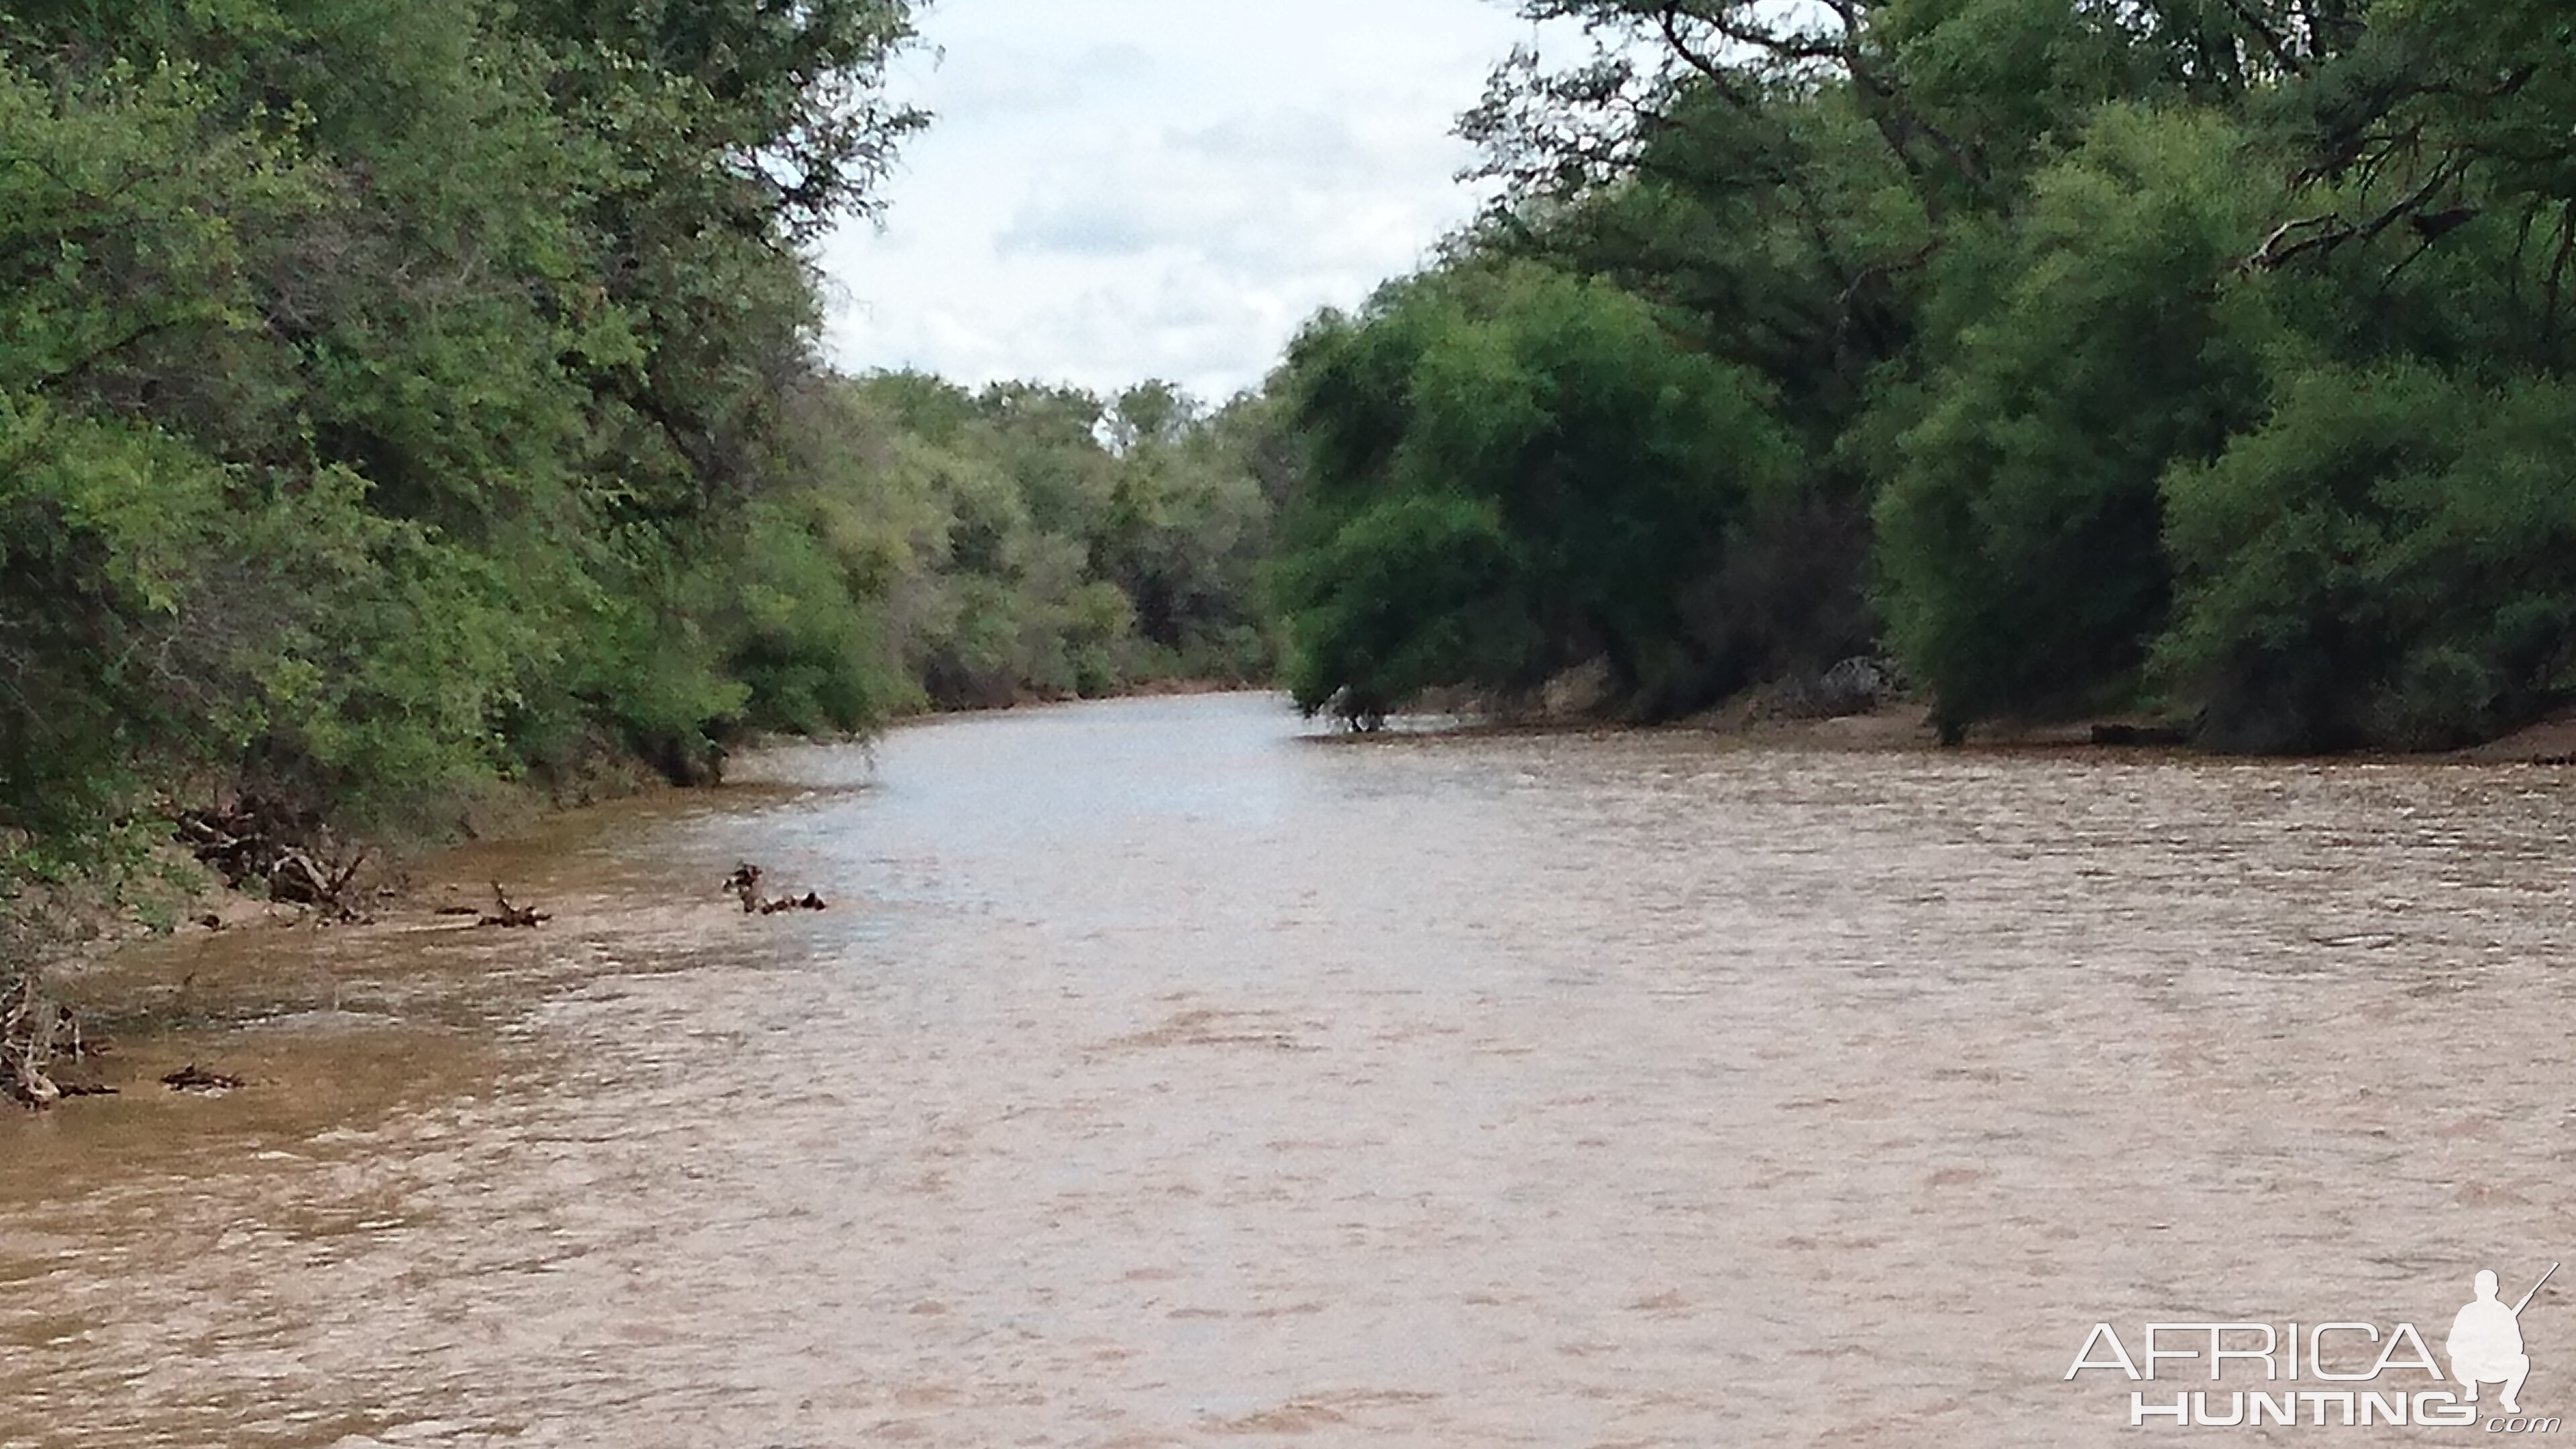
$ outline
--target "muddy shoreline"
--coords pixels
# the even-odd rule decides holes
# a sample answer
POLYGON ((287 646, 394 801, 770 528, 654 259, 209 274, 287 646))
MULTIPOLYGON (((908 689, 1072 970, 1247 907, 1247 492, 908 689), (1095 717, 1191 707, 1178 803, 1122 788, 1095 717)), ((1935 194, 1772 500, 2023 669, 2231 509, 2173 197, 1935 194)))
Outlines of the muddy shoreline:
POLYGON ((1749 745, 1825 751, 1954 753, 1962 756, 2015 755, 2298 763, 2530 765, 2576 765, 2576 709, 2567 710, 2488 742, 2453 750, 2425 752, 2355 751, 2314 755, 2223 755, 2165 738, 2176 727, 2149 717, 2123 713, 2034 725, 1988 724, 1972 728, 1963 742, 1949 746, 1940 741, 1927 706, 1899 701, 1865 712, 1818 717, 1790 717, 1747 710, 1740 702, 1667 723, 1642 724, 1568 715, 1489 720, 1469 714, 1392 717, 1384 736, 1456 735, 1462 738, 1662 736, 1707 737, 1749 745))

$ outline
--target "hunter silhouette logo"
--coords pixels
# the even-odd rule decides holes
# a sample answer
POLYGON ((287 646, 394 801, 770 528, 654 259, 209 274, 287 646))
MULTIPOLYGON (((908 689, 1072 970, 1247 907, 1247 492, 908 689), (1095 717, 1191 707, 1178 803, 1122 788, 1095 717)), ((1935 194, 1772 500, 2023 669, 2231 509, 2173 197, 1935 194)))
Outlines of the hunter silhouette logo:
POLYGON ((2519 1414, 2517 1397, 2532 1367, 2520 1333, 2519 1316, 2559 1267, 2555 1262, 2520 1300, 2509 1309, 2497 1298, 2498 1278, 2494 1271, 2480 1270, 2474 1278, 2475 1298, 2456 1314, 2445 1346, 2452 1365, 2452 1376, 2466 1388, 2466 1402, 2478 1402, 2481 1383, 2501 1383, 2497 1406, 2509 1414, 2519 1414))
POLYGON ((2129 1390, 2126 1419, 2132 1428, 2158 1422, 2175 1427, 2352 1426, 2483 1427, 2488 1433, 2555 1433, 2563 1426, 2560 1417, 2524 1414, 2518 1399, 2534 1367, 2522 1333, 2522 1315, 2561 1266, 2554 1262, 2515 1302, 2501 1300, 2497 1273, 2481 1269, 2473 1275, 2471 1300, 2454 1314, 2439 1358, 2414 1323, 2381 1324, 2353 1319, 2275 1324, 2256 1321, 2155 1322, 2132 1326, 2127 1336, 2111 1323, 2095 1323, 2065 1375, 2069 1381, 2104 1372, 2143 1386, 2129 1390), (2184 1389, 2194 1379, 2209 1387, 2184 1389))

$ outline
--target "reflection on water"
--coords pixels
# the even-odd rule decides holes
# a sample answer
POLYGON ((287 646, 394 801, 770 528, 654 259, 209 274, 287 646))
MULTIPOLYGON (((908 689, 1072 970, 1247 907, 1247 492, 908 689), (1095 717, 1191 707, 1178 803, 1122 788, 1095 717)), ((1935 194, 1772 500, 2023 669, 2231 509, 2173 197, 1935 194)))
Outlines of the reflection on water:
MULTIPOLYGON (((130 1074, 198 1058, 256 1080, 220 1101, 140 1088, 0 1125, 0 1445, 1136 1445, 1305 1442, 1432 1445, 2065 1444, 2125 1436, 2125 1394, 2059 1379, 2093 1321, 2361 1318, 2446 1325, 2471 1271, 2576 1255, 2567 1197, 2569 792, 2552 770, 1758 750, 1682 735, 1311 741, 1275 700, 1229 697, 1100 705, 933 723, 861 750, 798 747, 761 760, 762 782, 587 813, 454 865, 557 912, 541 932, 482 931, 428 915, 361 930, 200 935, 121 958, 105 981, 210 1024, 125 1044, 130 1074), (717 886, 738 857, 834 909, 747 920, 717 886)), ((2576 1411, 2576 1306, 2545 1293, 2523 1320, 2537 1363, 2525 1405, 2576 1411)))

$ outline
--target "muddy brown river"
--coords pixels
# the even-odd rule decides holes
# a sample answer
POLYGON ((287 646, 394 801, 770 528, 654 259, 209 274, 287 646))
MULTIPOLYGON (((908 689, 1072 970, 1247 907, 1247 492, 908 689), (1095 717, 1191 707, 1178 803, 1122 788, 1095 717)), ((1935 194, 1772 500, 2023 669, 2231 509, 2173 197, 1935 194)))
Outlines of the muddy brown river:
MULTIPOLYGON (((555 912, 538 931, 485 930, 419 909, 371 928, 201 931, 119 953, 84 984, 187 1024, 121 1042, 125 1093, 0 1119, 0 1446, 105 1446, 1642 1445, 2459 1442, 2485 1428, 2172 1427, 2131 1413, 2212 1386, 2198 1360, 2065 1376, 2098 1322, 2138 1356, 2147 1322, 2303 1325, 2333 1324, 2328 1367, 2358 1373, 2405 1322, 2436 1350, 2483 1267, 2514 1297, 2576 1245, 2571 1198, 2571 786, 2566 770, 1761 747, 1685 734, 1320 740, 1273 698, 1235 696, 1090 705, 930 723, 860 748, 780 750, 723 790, 588 810, 438 867, 555 912), (717 884, 739 858, 833 909, 747 919, 717 884), (150 1077, 188 1059, 251 1079, 219 1099, 162 1091, 150 1077)), ((2576 1271, 2523 1311, 2528 1411, 2576 1416, 2576 1271)), ((2441 1389, 2404 1360, 2370 1384, 2229 1369, 2205 1411, 2243 1390, 2441 1389)))

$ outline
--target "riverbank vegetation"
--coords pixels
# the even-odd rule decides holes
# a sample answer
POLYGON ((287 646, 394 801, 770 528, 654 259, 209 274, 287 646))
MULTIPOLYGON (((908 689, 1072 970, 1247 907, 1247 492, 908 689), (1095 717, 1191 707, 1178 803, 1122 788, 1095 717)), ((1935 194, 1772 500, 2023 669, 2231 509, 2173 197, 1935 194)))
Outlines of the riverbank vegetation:
POLYGON ((628 758, 681 782, 709 778, 727 743, 752 730, 862 731, 906 710, 1102 691, 1179 675, 1240 681, 1269 666, 1250 583, 1280 479, 1258 402, 1216 411, 1153 383, 1112 399, 1034 386, 965 391, 922 376, 836 377, 816 360, 821 310, 809 247, 838 216, 866 212, 899 144, 926 118, 884 99, 883 69, 912 33, 898 0, 596 5, 466 0, 6 0, 0 4, 0 885, 22 919, 37 886, 141 857, 199 806, 296 825, 300 835, 435 832, 492 781, 558 785, 628 758))
POLYGON ((1579 672, 1599 713, 1662 720, 1783 680, 1829 709, 1912 688, 1945 732, 2114 711, 2161 715, 2221 749, 2439 748, 2495 735, 2576 700, 2576 135, 2576 26, 2537 0, 1828 0, 1815 6, 1527 0, 1530 16, 1588 27, 1600 49, 1570 68, 1516 55, 1463 122, 1496 200, 1431 266, 1305 328, 1267 389, 1213 408, 1156 382, 1118 393, 830 371, 811 247, 836 217, 864 213, 919 114, 886 99, 885 66, 913 37, 903 0, 578 5, 552 0, 0 0, 0 890, 21 922, 37 885, 132 860, 211 820, 229 859, 301 860, 297 880, 342 889, 356 839, 437 831, 494 781, 554 789, 630 760, 688 783, 753 731, 864 731, 906 711, 1116 691, 1164 680, 1285 680, 1301 703, 1365 725, 1435 690, 1514 705, 1579 672))
POLYGON ((1765 679, 1811 678, 1848 656, 1891 654, 1950 737, 1980 723, 2153 710, 2217 749, 2441 748, 2497 735, 2576 698, 2576 383, 2576 25, 2540 0, 1830 0, 1814 6, 1530 0, 1528 15, 1589 26, 1599 51, 1569 68, 1518 55, 1466 120, 1500 200, 1432 269, 1311 326, 1292 351, 1281 399, 1313 442, 1314 483, 1285 519, 1277 588, 1299 701, 1365 723, 1410 690, 1458 684, 1508 698, 1587 660, 1608 667, 1614 712, 1669 718, 1765 679))

